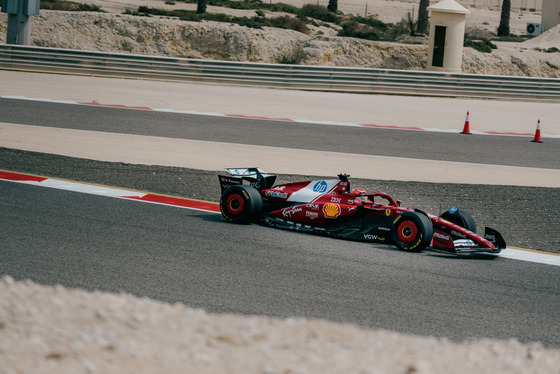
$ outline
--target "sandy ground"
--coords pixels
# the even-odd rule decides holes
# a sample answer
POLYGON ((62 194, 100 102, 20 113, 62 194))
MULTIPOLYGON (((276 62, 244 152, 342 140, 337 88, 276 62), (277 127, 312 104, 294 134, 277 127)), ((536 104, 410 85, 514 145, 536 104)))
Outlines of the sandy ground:
MULTIPOLYGON (((339 0, 339 10, 346 14, 369 15, 377 15, 379 19, 387 23, 395 23, 407 17, 410 11, 416 19, 418 8, 418 0, 339 0)), ((173 5, 168 5, 162 0, 86 0, 82 2, 99 5, 107 12, 123 13, 126 9, 137 10, 139 5, 163 9, 183 9, 196 10, 196 4, 186 4, 178 1, 173 5)), ((467 18, 466 26, 488 30, 495 33, 500 21, 500 11, 493 7, 488 7, 485 1, 477 1, 466 3, 459 2, 468 8, 471 13, 467 18), (475 7, 469 4, 477 4, 475 7)), ((513 34, 521 35, 525 34, 527 22, 541 23, 541 12, 528 12, 511 9, 510 29, 513 34)), ((328 6, 328 0, 278 0, 264 0, 273 3, 280 2, 300 7, 310 3, 328 6)), ((254 12, 249 12, 209 6, 207 12, 254 16, 254 12)))
POLYGON ((560 350, 548 350, 537 344, 521 344, 516 341, 495 341, 489 340, 454 343, 444 339, 418 337, 316 320, 257 317, 252 318, 230 315, 214 315, 179 304, 167 304, 123 294, 116 295, 36 285, 29 281, 16 282, 9 276, 0 279, 0 373, 55 373, 59 374, 100 373, 117 373, 280 374, 329 373, 390 374, 472 374, 560 373, 560 350))

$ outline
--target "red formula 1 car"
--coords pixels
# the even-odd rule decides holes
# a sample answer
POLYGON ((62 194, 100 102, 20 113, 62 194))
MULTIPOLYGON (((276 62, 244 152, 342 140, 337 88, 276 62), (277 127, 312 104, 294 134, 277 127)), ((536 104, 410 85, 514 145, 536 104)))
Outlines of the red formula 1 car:
POLYGON ((339 238, 387 244, 393 244, 400 249, 412 252, 419 252, 430 246, 434 249, 457 253, 474 252, 498 253, 507 246, 503 237, 495 230, 486 227, 484 237, 477 235, 475 223, 471 215, 457 208, 451 208, 439 217, 414 209, 401 207, 401 201, 395 200, 388 194, 379 192, 369 193, 362 189, 350 189, 349 175, 341 174, 337 179, 300 182, 283 184, 274 186, 276 176, 265 172, 258 168, 227 169, 229 176, 219 176, 222 193, 220 204, 222 214, 226 220, 235 223, 258 223, 268 226, 327 235, 339 238))

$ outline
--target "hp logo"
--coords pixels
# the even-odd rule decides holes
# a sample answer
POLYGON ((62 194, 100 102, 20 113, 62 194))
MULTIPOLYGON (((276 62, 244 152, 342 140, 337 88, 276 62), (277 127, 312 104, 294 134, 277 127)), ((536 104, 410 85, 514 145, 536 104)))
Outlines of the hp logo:
POLYGON ((314 185, 313 190, 314 192, 323 193, 327 191, 327 183, 324 181, 319 181, 314 185))

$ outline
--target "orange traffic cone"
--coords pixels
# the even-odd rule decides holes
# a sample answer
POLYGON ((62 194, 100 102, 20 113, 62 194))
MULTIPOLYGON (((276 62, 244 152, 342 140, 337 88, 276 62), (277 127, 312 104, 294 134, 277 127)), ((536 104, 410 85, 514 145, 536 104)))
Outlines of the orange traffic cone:
POLYGON ((537 127, 534 138, 532 141, 532 142, 536 142, 541 143, 543 142, 541 138, 540 120, 539 118, 537 125, 537 127))
POLYGON ((471 134, 470 129, 469 112, 470 111, 467 111, 466 118, 463 131, 460 133, 465 134, 471 134))

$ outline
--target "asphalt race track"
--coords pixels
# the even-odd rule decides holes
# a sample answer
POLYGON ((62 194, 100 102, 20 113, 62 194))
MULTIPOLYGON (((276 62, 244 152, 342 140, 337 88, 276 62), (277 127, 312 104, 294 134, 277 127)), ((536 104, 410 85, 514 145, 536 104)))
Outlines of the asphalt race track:
POLYGON ((441 336, 459 340, 474 338, 518 339, 523 342, 538 341, 549 347, 560 347, 560 327, 557 322, 557 311, 560 304, 560 275, 557 267, 487 256, 452 256, 429 251, 419 254, 406 253, 390 248, 271 229, 255 225, 241 226, 228 224, 217 214, 135 202, 0 181, 1 226, 0 272, 22 280, 27 278, 39 283, 113 292, 125 292, 169 302, 182 302, 189 306, 219 313, 254 314, 284 317, 296 316, 319 318, 415 334, 441 336))
MULTIPOLYGON (((255 225, 241 226, 227 224, 219 215, 121 200, 0 181, 0 273, 45 284, 115 292, 125 292, 169 302, 180 302, 212 312, 266 315, 283 317, 298 316, 319 318, 414 334, 439 336, 459 340, 474 338, 518 339, 523 342, 538 341, 549 347, 560 348, 560 327, 557 316, 560 305, 560 273, 557 267, 488 256, 455 256, 429 251, 419 254, 405 253, 387 246, 377 246, 271 229, 255 225)), ((476 143, 467 136, 458 144, 450 134, 410 132, 289 123, 117 109, 0 99, 1 122, 156 136, 344 152, 347 147, 339 139, 353 144, 353 152, 390 156, 401 155, 404 148, 410 158, 433 159, 443 152, 452 160, 485 163, 491 157, 494 164, 559 169, 560 140, 548 139, 540 149, 520 137, 477 137, 476 143), (417 146, 429 142, 433 147, 417 146)))
POLYGON ((524 137, 500 136, 462 136, 459 142, 456 134, 348 127, 274 121, 267 121, 237 118, 219 117, 110 108, 8 99, 0 99, 1 122, 72 129, 184 139, 292 148, 338 152, 351 152, 360 154, 414 158, 418 159, 437 160, 444 156, 446 161, 477 163, 487 163, 491 160, 491 164, 553 169, 560 169, 560 139, 548 139, 537 148, 524 137))

